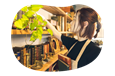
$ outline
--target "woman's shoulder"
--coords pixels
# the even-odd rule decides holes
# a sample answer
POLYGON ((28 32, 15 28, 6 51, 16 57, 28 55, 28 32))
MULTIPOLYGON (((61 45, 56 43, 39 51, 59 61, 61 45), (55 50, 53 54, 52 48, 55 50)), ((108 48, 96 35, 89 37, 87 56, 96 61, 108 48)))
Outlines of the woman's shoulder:
POLYGON ((91 40, 90 46, 89 44, 88 50, 90 50, 91 55, 93 55, 97 56, 97 55, 101 54, 102 50, 100 47, 93 42, 91 40))
POLYGON ((77 40, 74 38, 73 38, 66 36, 62 35, 61 38, 61 42, 62 40, 63 45, 65 45, 68 50, 77 40))
POLYGON ((101 50, 101 48, 93 42, 91 41, 89 45, 89 48, 92 48, 90 49, 96 51, 100 52, 101 50))

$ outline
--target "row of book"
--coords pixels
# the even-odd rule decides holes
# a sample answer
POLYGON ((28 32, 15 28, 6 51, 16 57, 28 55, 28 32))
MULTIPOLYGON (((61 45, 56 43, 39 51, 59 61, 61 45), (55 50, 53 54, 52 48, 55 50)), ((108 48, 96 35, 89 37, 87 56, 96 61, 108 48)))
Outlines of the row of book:
POLYGON ((55 26, 58 31, 64 31, 64 16, 52 16, 50 22, 51 24, 55 26))
POLYGON ((24 66, 29 67, 29 65, 31 65, 35 64, 35 61, 38 60, 46 59, 46 57, 50 57, 49 56, 49 52, 51 52, 51 50, 50 43, 48 42, 43 44, 37 45, 25 45, 25 47, 13 47, 13 51, 18 61, 24 65, 24 66), (46 55, 47 53, 47 56, 46 55))
MULTIPOLYGON (((33 65, 35 64, 35 60, 42 60, 40 61, 47 59, 45 58, 49 58, 50 57, 49 53, 53 51, 51 48, 50 42, 45 42, 47 43, 36 45, 25 45, 25 47, 13 47, 12 49, 13 63, 13 70, 30 70, 30 67, 28 66, 33 65)), ((53 47, 56 48, 56 44, 57 43, 53 42, 53 47)), ((60 43, 61 45, 61 42, 60 43)))

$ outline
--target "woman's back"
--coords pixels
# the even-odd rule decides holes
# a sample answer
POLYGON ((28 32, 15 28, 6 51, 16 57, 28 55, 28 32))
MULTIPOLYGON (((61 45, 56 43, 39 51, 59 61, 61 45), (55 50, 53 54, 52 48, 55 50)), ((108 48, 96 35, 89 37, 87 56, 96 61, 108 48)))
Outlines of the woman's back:
MULTIPOLYGON (((86 48, 78 63, 78 68, 79 68, 88 64, 94 60, 99 54, 101 50, 101 48, 100 48, 95 44, 91 41, 87 47, 86 48)), ((71 58, 72 60, 76 60, 77 57, 81 49, 86 41, 87 40, 81 41, 79 41, 74 38, 67 37, 62 35, 61 37, 62 41, 62 43, 67 47, 68 51, 72 45, 76 42, 78 42, 76 44, 71 50, 68 54, 67 56, 71 58)))

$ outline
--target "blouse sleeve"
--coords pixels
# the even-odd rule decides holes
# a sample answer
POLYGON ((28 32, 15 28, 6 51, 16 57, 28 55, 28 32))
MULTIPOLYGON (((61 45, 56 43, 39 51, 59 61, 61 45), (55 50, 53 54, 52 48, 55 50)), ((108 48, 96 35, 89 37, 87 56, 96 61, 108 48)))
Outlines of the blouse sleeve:
POLYGON ((71 38, 63 35, 61 35, 61 40, 63 44, 64 45, 65 45, 68 50, 69 50, 72 45, 76 42, 75 38, 71 38))

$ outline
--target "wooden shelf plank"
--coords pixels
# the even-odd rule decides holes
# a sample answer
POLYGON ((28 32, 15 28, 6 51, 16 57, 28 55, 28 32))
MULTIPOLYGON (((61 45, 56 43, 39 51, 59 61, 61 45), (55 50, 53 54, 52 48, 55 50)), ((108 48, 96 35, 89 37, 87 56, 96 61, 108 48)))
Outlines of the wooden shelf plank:
POLYGON ((66 33, 69 34, 73 34, 73 32, 69 32, 63 31, 65 32, 61 32, 59 33, 66 34, 66 33))
MULTIPOLYGON (((27 30, 26 32, 26 30, 22 30, 12 29, 11 31, 11 35, 15 35, 28 34, 32 34, 32 31, 31 30, 27 30)), ((50 34, 46 31, 43 31, 43 34, 50 34)))
POLYGON ((67 20, 70 21, 74 20, 73 19, 65 13, 62 9, 58 7, 50 6, 42 5, 44 6, 43 9, 55 15, 58 15, 67 16, 67 20))
POLYGON ((44 64, 42 68, 36 71, 45 71, 58 60, 58 55, 60 54, 64 54, 69 50, 64 50, 60 52, 55 55, 54 55, 53 59, 52 59, 48 62, 44 64))
MULTIPOLYGON (((25 34, 32 34, 32 31, 28 30, 27 31, 23 30, 12 29, 11 31, 11 35, 15 35, 16 33, 16 35, 25 34)), ((64 31, 59 33, 66 34, 66 33, 69 34, 73 34, 73 32, 68 32, 64 31)), ((43 31, 43 34, 49 34, 48 31, 43 31)))

